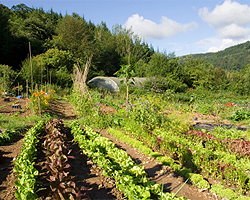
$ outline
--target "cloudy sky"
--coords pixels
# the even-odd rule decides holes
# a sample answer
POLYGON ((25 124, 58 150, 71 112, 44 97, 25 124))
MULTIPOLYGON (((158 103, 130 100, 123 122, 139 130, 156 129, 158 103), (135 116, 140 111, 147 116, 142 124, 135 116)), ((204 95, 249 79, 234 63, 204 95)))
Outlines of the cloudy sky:
POLYGON ((196 53, 215 52, 240 43, 250 40, 250 0, 24 0, 20 1, 16 0, 0 0, 0 3, 10 8, 15 5, 23 3, 30 7, 38 8, 42 7, 46 12, 52 8, 55 12, 62 13, 63 15, 68 14, 77 13, 88 21, 91 20, 95 25, 105 21, 110 31, 116 23, 126 28, 132 28, 133 32, 149 44, 153 46, 155 50, 165 51, 169 53, 175 52, 176 56, 186 55, 196 53))

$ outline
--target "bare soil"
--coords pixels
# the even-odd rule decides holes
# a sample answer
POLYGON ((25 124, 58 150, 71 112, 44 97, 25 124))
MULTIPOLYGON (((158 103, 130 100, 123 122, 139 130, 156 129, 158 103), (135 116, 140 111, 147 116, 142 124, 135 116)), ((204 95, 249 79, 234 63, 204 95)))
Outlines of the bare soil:
POLYGON ((17 174, 13 171, 13 163, 18 155, 21 153, 21 145, 23 141, 21 140, 14 142, 10 144, 7 144, 3 146, 0 146, 0 151, 1 151, 3 155, 3 159, 0 163, 0 200, 9 200, 16 199, 15 196, 16 187, 15 189, 15 183, 14 183, 17 178, 17 174))
POLYGON ((0 113, 7 116, 11 116, 15 114, 18 114, 19 117, 24 117, 30 115, 32 111, 29 108, 28 110, 29 99, 18 99, 15 97, 4 97, 0 98, 0 113), (18 107, 16 108, 12 108, 13 105, 15 105, 18 107), (4 101, 7 100, 8 100, 9 98, 9 101, 4 101), (20 105, 20 108, 17 106, 20 105))
MULTIPOLYGON (((114 180, 105 177, 101 175, 101 170, 83 154, 76 143, 74 142, 69 129, 68 131, 68 138, 69 148, 72 149, 71 155, 75 158, 70 160, 71 168, 71 175, 76 177, 75 181, 79 188, 83 186, 85 188, 84 193, 89 199, 115 199, 122 200, 122 193, 116 190, 114 180)), ((170 167, 164 166, 156 160, 145 155, 123 142, 118 141, 105 130, 99 130, 99 132, 117 145, 117 147, 124 149, 138 165, 143 165, 150 179, 158 183, 164 183, 164 192, 176 192, 183 184, 185 180, 180 175, 173 171, 170 167)), ((5 200, 16 199, 14 194, 16 189, 14 182, 17 178, 17 174, 13 172, 13 162, 18 155, 20 154, 21 150, 22 139, 17 141, 0 147, 0 149, 3 153, 3 161, 0 160, 0 200, 5 200)), ((27 108, 28 100, 24 99, 17 99, 11 97, 10 102, 6 102, 0 99, 0 113, 7 115, 12 115, 19 111, 19 117, 28 116, 32 112, 27 108), (11 104, 20 104, 22 109, 15 109, 11 108, 11 104)), ((36 163, 36 168, 41 172, 38 177, 39 182, 38 187, 44 189, 38 192, 39 199, 50 199, 49 185, 45 178, 47 173, 46 169, 44 166, 44 156, 41 145, 42 141, 42 137, 41 140, 36 163)), ((53 100, 46 111, 55 115, 64 120, 72 120, 77 118, 77 114, 74 110, 72 105, 65 101, 53 100)), ((180 191, 179 195, 194 200, 207 200, 216 199, 220 200, 221 198, 210 192, 200 190, 190 184, 186 184, 180 191)), ((112 113, 116 110, 107 106, 101 106, 102 113, 112 113)))

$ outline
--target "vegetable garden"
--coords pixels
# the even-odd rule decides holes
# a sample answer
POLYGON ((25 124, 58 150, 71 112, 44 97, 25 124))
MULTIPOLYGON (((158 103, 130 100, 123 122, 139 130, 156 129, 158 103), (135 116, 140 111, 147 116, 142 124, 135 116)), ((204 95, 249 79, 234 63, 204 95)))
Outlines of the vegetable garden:
MULTIPOLYGON (((249 177, 250 164, 249 160, 250 136, 248 131, 237 130, 233 124, 230 129, 223 128, 219 125, 225 123, 243 124, 247 125, 248 115, 238 114, 248 112, 248 102, 242 100, 242 106, 234 104, 220 103, 211 105, 208 100, 202 104, 200 100, 190 104, 175 101, 176 96, 172 94, 168 98, 163 95, 130 95, 130 103, 123 104, 126 94, 120 97, 95 90, 91 90, 92 101, 85 97, 81 107, 78 107, 80 98, 75 98, 76 93, 72 92, 69 98, 71 104, 75 106, 78 114, 78 120, 57 119, 54 111, 49 114, 49 110, 44 110, 39 117, 28 118, 31 124, 24 125, 18 124, 11 129, 9 121, 20 123, 15 116, 9 116, 1 119, 2 128, 7 128, 0 136, 1 145, 8 146, 14 141, 18 141, 22 132, 24 136, 20 154, 15 158, 10 173, 15 174, 15 195, 17 199, 91 199, 91 193, 104 188, 110 194, 105 198, 122 199, 213 199, 249 199, 250 182, 249 177), (110 185, 108 189, 103 182, 98 188, 91 185, 81 184, 89 178, 77 177, 72 171, 75 160, 80 158, 73 156, 70 143, 76 145, 80 153, 87 157, 89 161, 85 161, 98 168, 98 175, 110 185), (215 127, 213 131, 193 129, 194 117, 199 113, 203 113, 203 121, 207 117, 214 117, 207 112, 215 113, 218 118, 214 121, 215 127), (134 156, 132 151, 137 152, 146 159, 134 156), (146 167, 152 161, 158 164, 153 167, 146 167), (174 186, 178 179, 179 185, 174 186), (126 144, 127 148, 120 146, 126 144), (106 134, 102 133, 105 128, 106 134), (154 174, 150 173, 154 169, 154 174)), ((6 156, 2 149, 1 160, 6 161, 6 156)), ((99 198, 92 196, 92 200, 99 198)), ((82 171, 78 167, 77 171, 82 171)))
MULTIPOLYGON (((127 30, 117 23, 110 32, 105 22, 96 25, 75 13, 63 16, 51 10, 47 12, 40 8, 30 8, 24 4, 15 5, 10 9, 0 3, 0 11, 3 28, 2 37, 6 48, 2 50, 3 55, 0 59, 0 193, 0 199, 152 199, 189 199, 204 200, 225 198, 231 200, 250 199, 250 135, 249 76, 250 64, 237 71, 229 71, 213 65, 202 59, 189 57, 184 59, 175 57, 174 53, 161 53, 133 34, 132 30, 127 30), (115 76, 123 79, 123 83, 117 93, 87 87, 88 80, 97 76, 115 76), (133 87, 134 77, 144 77, 147 81, 139 87, 133 87), (205 124, 211 128, 207 130, 205 124)), ((248 44, 238 45, 236 49, 243 48, 245 53, 249 48, 248 44)))

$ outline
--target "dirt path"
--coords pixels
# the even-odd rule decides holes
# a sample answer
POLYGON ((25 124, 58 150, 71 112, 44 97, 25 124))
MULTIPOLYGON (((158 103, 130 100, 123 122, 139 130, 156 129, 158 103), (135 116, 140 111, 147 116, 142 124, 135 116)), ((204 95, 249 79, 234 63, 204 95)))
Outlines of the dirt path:
POLYGON ((3 155, 3 159, 0 163, 0 200, 9 200, 16 199, 15 194, 16 189, 14 183, 17 178, 17 174, 13 171, 13 163, 16 158, 21 152, 21 146, 23 141, 22 139, 18 141, 7 145, 1 146, 0 147, 0 151, 1 151, 3 155))
POLYGON ((57 116, 57 117, 62 119, 65 120, 72 120, 77 118, 77 113, 74 109, 74 108, 69 102, 60 100, 54 100, 50 102, 49 107, 45 112, 47 112, 57 116))
POLYGON ((71 175, 76 177, 75 182, 80 189, 82 185, 83 186, 88 189, 86 192, 87 196, 91 199, 110 199, 108 200, 122 199, 121 192, 118 191, 115 187, 115 185, 114 180, 104 177, 106 176, 101 175, 102 170, 99 169, 97 165, 93 164, 86 155, 84 155, 78 145, 74 142, 73 141, 73 137, 69 131, 67 135, 69 145, 69 149, 73 149, 70 155, 74 157, 71 162, 71 175))

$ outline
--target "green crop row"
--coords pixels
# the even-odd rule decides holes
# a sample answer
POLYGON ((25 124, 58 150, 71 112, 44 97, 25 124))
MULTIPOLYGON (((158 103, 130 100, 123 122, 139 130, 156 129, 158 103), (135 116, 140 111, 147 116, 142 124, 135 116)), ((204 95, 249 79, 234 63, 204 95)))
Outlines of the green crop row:
POLYGON ((30 200, 35 199, 38 197, 35 193, 36 183, 36 178, 38 174, 38 172, 34 167, 34 160, 37 152, 36 145, 39 141, 37 137, 42 131, 44 127, 44 122, 40 121, 32 128, 26 133, 24 138, 24 142, 22 146, 22 152, 17 158, 14 164, 14 171, 18 173, 18 178, 15 182, 16 187, 18 188, 15 193, 16 196, 18 200, 30 200))
POLYGON ((28 130, 27 127, 21 126, 15 126, 14 128, 5 130, 4 132, 0 133, 0 145, 2 145, 6 143, 12 142, 15 138, 16 137, 22 133, 24 133, 28 130))
POLYGON ((142 166, 137 166, 126 152, 122 150, 117 148, 114 144, 100 134, 94 132, 90 127, 86 127, 84 132, 76 121, 71 124, 72 131, 71 131, 75 139, 79 144, 80 147, 87 156, 91 157, 93 163, 97 163, 99 167, 103 169, 103 175, 107 176, 112 177, 116 180, 116 185, 119 190, 123 192, 126 198, 131 199, 150 199, 152 194, 158 195, 159 199, 186 199, 183 197, 175 197, 175 194, 169 193, 163 193, 161 189, 161 185, 155 183, 151 181, 147 178, 147 174, 142 166))

